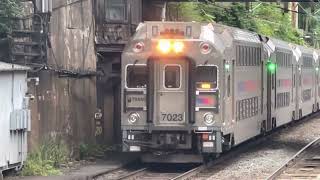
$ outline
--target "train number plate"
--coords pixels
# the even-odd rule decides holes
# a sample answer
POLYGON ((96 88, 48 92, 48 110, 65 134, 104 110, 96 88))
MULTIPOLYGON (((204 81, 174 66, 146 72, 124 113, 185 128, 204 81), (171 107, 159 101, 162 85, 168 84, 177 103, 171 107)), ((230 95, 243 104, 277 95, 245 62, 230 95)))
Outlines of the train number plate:
POLYGON ((181 113, 177 114, 179 113, 161 113, 161 119, 162 121, 175 122, 183 122, 184 120, 184 115, 181 113))

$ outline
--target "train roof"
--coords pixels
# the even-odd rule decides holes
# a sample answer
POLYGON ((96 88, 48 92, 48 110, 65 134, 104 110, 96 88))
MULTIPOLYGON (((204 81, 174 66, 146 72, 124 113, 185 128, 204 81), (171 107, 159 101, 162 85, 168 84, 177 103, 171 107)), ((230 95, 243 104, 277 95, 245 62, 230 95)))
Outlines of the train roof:
POLYGON ((291 46, 290 47, 290 43, 286 42, 285 41, 273 38, 270 38, 270 39, 277 49, 278 48, 285 49, 291 51, 293 50, 291 46))
POLYGON ((315 53, 315 49, 304 46, 298 45, 296 46, 301 50, 302 54, 306 54, 313 55, 315 53))
POLYGON ((252 32, 250 31, 237 28, 215 23, 213 23, 214 30, 216 33, 220 33, 220 34, 226 31, 228 31, 233 38, 234 40, 241 41, 257 43, 261 43, 259 36, 256 32, 252 32))

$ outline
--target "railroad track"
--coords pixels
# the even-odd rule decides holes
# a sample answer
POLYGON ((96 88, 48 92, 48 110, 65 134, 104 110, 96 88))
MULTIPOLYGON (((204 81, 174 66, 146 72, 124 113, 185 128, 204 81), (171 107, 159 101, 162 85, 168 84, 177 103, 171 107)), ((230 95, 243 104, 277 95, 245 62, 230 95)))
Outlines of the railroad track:
POLYGON ((152 165, 139 172, 125 176, 126 177, 119 178, 119 180, 175 180, 181 176, 182 175, 200 167, 197 165, 172 165, 174 164, 168 165, 163 165, 160 164, 156 165, 152 165))
POLYGON ((107 171, 100 174, 95 175, 92 179, 95 180, 119 180, 129 176, 133 176, 138 173, 141 172, 145 171, 147 168, 140 163, 136 162, 135 162, 124 165, 118 168, 107 171))
POLYGON ((320 137, 319 137, 307 145, 303 148, 286 162, 284 165, 277 170, 270 176, 267 178, 268 180, 279 179, 320 179, 320 137))
POLYGON ((134 164, 129 164, 97 175, 92 179, 95 180, 159 180, 176 180, 176 177, 179 177, 180 175, 185 173, 193 169, 199 167, 195 165, 160 165, 162 164, 154 165, 150 165, 146 166, 139 163, 132 163, 134 164))
MULTIPOLYGON (((202 165, 183 174, 182 174, 174 179, 175 180, 193 180, 200 179, 198 180, 208 179, 211 177, 216 169, 216 165, 217 165, 225 161, 232 159, 232 158, 237 156, 242 153, 252 149, 252 148, 257 146, 267 141, 278 133, 280 132, 281 128, 277 129, 269 134, 265 136, 250 140, 234 148, 229 151, 224 153, 218 158, 211 161, 207 164, 202 165)), ((314 118, 320 115, 319 111, 298 121, 293 122, 288 126, 294 126, 302 123, 306 121, 314 118)), ((313 159, 313 160, 317 159, 319 164, 318 165, 320 170, 320 156, 317 157, 313 159)), ((320 152, 320 147, 318 147, 318 152, 320 152)), ((319 139, 319 145, 320 143, 320 137, 319 139)), ((320 175, 318 178, 320 179, 320 175)))
MULTIPOLYGON (((267 141, 274 136, 280 132, 281 128, 265 136, 255 138, 236 147, 227 152, 223 153, 220 157, 216 158, 208 163, 202 165, 184 168, 180 168, 179 166, 165 167, 161 167, 161 165, 149 166, 143 165, 140 163, 133 165, 129 165, 125 167, 121 167, 116 169, 97 176, 94 180, 142 180, 180 180, 209 179, 213 174, 216 170, 216 166, 223 162, 231 159, 267 141)), ((319 112, 311 115, 293 123, 288 126, 294 126, 302 123, 308 120, 320 115, 319 112)), ((320 168, 320 156, 319 156, 312 159, 311 161, 318 161, 318 165, 320 168)), ((319 143, 318 149, 320 149, 320 138, 318 138, 319 143)), ((274 179, 271 175, 269 179, 274 179)))

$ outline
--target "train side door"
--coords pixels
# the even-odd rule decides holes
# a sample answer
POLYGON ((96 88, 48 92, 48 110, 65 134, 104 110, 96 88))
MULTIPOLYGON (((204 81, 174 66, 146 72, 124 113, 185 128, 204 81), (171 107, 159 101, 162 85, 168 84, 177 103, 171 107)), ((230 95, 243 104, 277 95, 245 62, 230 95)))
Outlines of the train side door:
POLYGON ((173 59, 165 60, 166 59, 157 61, 155 68, 156 77, 155 86, 156 95, 155 100, 155 114, 156 120, 154 124, 164 126, 180 125, 184 125, 188 120, 188 64, 186 60, 182 59, 173 59))
POLYGON ((313 69, 314 73, 313 79, 314 85, 314 101, 313 112, 316 112, 317 110, 318 93, 317 90, 318 83, 317 72, 316 66, 317 66, 315 62, 314 65, 314 71, 313 69))
POLYGON ((295 78, 296 82, 295 84, 296 86, 296 102, 295 100, 296 105, 295 116, 295 120, 296 120, 300 119, 302 115, 300 110, 301 92, 301 82, 302 84, 301 80, 302 76, 301 78, 301 68, 300 64, 297 63, 296 68, 296 80, 295 78))
POLYGON ((273 116, 276 106, 276 73, 274 70, 270 70, 268 62, 267 65, 267 118, 266 127, 266 131, 268 131, 272 130, 273 126, 275 125, 273 121, 273 116))

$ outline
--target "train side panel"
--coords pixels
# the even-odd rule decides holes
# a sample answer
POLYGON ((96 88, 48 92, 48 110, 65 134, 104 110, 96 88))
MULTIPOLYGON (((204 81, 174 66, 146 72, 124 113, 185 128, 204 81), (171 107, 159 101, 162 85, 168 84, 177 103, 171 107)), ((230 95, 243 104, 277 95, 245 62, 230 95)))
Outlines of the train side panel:
POLYGON ((262 88, 261 85, 262 77, 261 68, 262 64, 261 60, 262 52, 262 45, 258 43, 255 44, 251 43, 239 43, 235 45, 236 50, 236 55, 235 78, 234 84, 235 90, 234 99, 235 97, 236 115, 236 122, 234 130, 235 144, 237 144, 249 139, 260 134, 261 130, 261 122, 263 118, 261 111, 262 88))
POLYGON ((313 51, 310 49, 303 47, 298 47, 300 48, 302 53, 301 60, 301 65, 298 70, 299 70, 300 76, 299 82, 300 92, 299 113, 300 117, 302 117, 306 116, 310 114, 314 111, 315 104, 314 103, 315 89, 315 85, 314 74, 315 68, 314 63, 315 65, 315 60, 313 56, 313 51))
POLYGON ((276 111, 276 126, 280 126, 286 124, 290 122, 294 119, 295 107, 295 91, 294 86, 295 86, 293 78, 294 78, 294 70, 295 68, 293 62, 293 56, 292 51, 289 50, 291 49, 283 49, 277 48, 276 51, 277 68, 276 79, 276 99, 275 103, 276 111))

